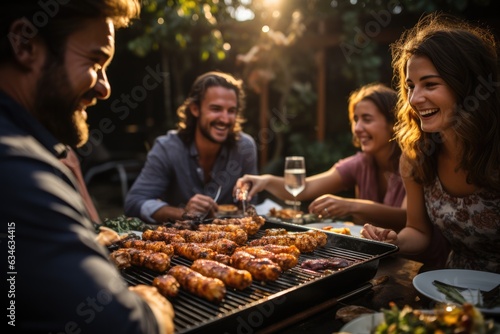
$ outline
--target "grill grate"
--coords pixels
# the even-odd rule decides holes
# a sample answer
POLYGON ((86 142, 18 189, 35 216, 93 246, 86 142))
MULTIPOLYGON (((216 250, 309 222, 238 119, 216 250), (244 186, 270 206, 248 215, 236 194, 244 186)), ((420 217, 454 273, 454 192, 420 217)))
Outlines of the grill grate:
MULTIPOLYGON (((275 321, 279 314, 277 307, 281 304, 276 302, 279 295, 287 301, 282 304, 286 315, 291 315, 287 311, 296 310, 304 303, 300 300, 307 296, 321 298, 325 297, 325 291, 316 291, 328 286, 328 290, 334 290, 339 284, 348 291, 352 291, 373 277, 376 272, 379 258, 395 251, 395 247, 383 248, 383 254, 363 251, 342 247, 342 242, 338 242, 337 238, 347 237, 347 244, 359 242, 367 243, 367 240, 328 233, 328 243, 325 247, 319 248, 310 254, 301 254, 298 265, 281 274, 278 280, 271 282, 264 282, 254 281, 251 286, 242 291, 227 288, 226 296, 221 303, 217 304, 206 301, 181 289, 177 297, 170 299, 174 308, 175 314, 174 322, 177 333, 191 333, 202 329, 206 333, 208 325, 222 326, 225 333, 229 333, 227 328, 235 328, 236 324, 246 317, 256 316, 250 312, 260 305, 262 307, 274 301, 272 315, 263 320, 275 321), (300 268, 300 264, 306 259, 338 257, 357 262, 351 266, 328 274, 322 274, 300 268)), ((152 280, 160 274, 144 268, 132 267, 122 270, 123 278, 131 285, 143 284, 152 285, 152 280)), ((174 256, 171 262, 172 266, 177 265, 191 266, 192 261, 180 257, 174 256)), ((265 223, 264 228, 273 228, 275 224, 282 228, 284 223, 265 223)), ((300 226, 286 224, 288 230, 305 230, 300 226)), ((261 237, 264 233, 260 230, 252 239, 261 237)))

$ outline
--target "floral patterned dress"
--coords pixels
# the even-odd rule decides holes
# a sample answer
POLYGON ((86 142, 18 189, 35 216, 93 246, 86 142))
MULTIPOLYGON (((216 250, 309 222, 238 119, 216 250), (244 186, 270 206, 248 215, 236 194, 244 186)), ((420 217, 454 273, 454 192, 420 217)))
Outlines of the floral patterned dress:
POLYGON ((484 189, 480 189, 473 194, 463 197, 450 196, 443 188, 438 177, 432 185, 424 187, 425 201, 428 214, 433 224, 437 225, 451 245, 451 251, 446 266, 448 268, 479 270, 500 273, 500 193, 484 189))

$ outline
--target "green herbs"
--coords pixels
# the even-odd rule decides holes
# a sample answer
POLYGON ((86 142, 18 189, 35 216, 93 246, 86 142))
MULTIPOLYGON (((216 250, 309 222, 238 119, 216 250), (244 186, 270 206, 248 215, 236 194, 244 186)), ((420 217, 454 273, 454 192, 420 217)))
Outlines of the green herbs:
MULTIPOLYGON (((102 225, 112 229, 118 233, 126 233, 132 230, 138 231, 142 231, 151 227, 143 222, 143 221, 137 218, 127 217, 123 215, 115 218, 105 218, 102 225)), ((97 232, 98 230, 98 226, 96 226, 97 232)))

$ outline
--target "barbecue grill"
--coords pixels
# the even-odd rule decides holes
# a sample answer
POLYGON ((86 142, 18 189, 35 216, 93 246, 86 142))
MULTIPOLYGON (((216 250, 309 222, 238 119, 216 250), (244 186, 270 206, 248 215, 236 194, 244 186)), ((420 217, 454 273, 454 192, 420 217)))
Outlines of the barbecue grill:
MULTIPOLYGON (((314 308, 330 299, 348 296, 372 287, 367 282, 374 277, 377 271, 380 259, 397 251, 397 247, 393 245, 350 236, 326 232, 328 239, 327 245, 318 248, 312 253, 300 255, 299 265, 281 274, 279 280, 272 282, 265 282, 254 281, 250 287, 242 291, 227 288, 226 296, 221 303, 215 304, 193 295, 181 289, 177 297, 170 299, 175 311, 175 333, 243 333, 247 334, 264 330, 281 322, 299 312, 314 308), (348 267, 324 274, 300 268, 300 264, 306 259, 339 257, 356 263, 348 267)), ((160 274, 143 268, 132 267, 122 270, 122 275, 130 285, 144 284, 151 285, 154 278, 160 274)), ((261 230, 248 240, 263 237, 263 229, 274 228, 284 228, 289 231, 297 232, 310 230, 307 226, 303 226, 286 223, 266 221, 261 230)), ((172 258, 172 266, 179 264, 190 266, 192 261, 177 256, 172 258)))

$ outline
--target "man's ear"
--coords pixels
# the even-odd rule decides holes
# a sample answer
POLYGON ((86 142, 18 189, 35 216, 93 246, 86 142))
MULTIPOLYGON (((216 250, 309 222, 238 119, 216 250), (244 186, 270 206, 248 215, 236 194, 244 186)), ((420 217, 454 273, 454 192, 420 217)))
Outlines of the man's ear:
POLYGON ((14 21, 11 25, 7 36, 12 48, 13 57, 18 64, 27 69, 31 68, 35 62, 40 61, 40 52, 42 51, 41 40, 38 36, 38 30, 30 21, 25 18, 21 18, 14 21))
POLYGON ((200 116, 200 112, 199 108, 197 104, 193 102, 192 101, 189 105, 189 109, 192 114, 194 117, 198 117, 200 116))

